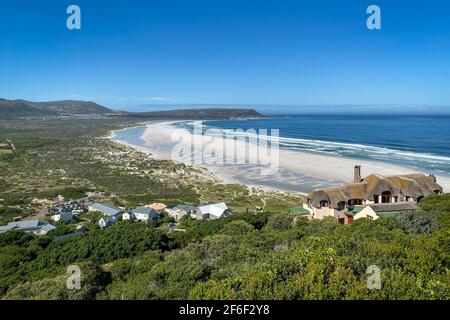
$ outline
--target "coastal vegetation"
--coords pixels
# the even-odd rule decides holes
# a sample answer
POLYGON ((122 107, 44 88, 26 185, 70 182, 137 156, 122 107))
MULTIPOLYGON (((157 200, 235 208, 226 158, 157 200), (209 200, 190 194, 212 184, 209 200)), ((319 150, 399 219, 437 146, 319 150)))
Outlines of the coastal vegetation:
POLYGON ((207 222, 184 218, 182 224, 186 232, 167 233, 156 226, 148 226, 143 223, 120 222, 103 231, 93 228, 84 235, 52 242, 52 235, 38 238, 21 232, 11 232, 0 235, 0 292, 4 299, 248 299, 450 299, 449 265, 450 261, 450 229, 449 194, 425 199, 422 204, 423 210, 391 219, 372 221, 361 219, 350 225, 340 225, 333 219, 318 221, 305 221, 286 214, 237 214, 224 219, 207 222), (65 289, 66 268, 72 264, 79 265, 84 275, 81 292, 65 289), (381 271, 381 290, 367 289, 367 267, 377 265, 381 271), (439 203, 439 209, 428 209, 429 204, 439 203))
POLYGON ((57 120, 33 122, 0 122, 0 140, 11 139, 18 152, 13 155, 0 155, 0 222, 5 223, 18 216, 25 218, 34 216, 56 197, 61 196, 68 200, 92 194, 100 200, 128 207, 154 202, 193 204, 226 201, 233 214, 229 217, 212 221, 198 221, 184 216, 175 231, 169 232, 167 217, 156 223, 121 221, 102 231, 96 223, 99 217, 92 213, 82 213, 74 223, 59 223, 57 228, 43 237, 15 231, 0 234, 0 296, 4 299, 450 299, 450 198, 449 194, 426 198, 420 203, 421 211, 408 212, 393 218, 374 221, 360 219, 349 225, 340 225, 334 218, 311 222, 289 212, 303 202, 303 196, 295 193, 270 192, 235 184, 224 184, 204 170, 169 161, 157 160, 133 149, 104 138, 112 130, 136 124, 135 120, 88 120, 57 120), (80 266, 82 276, 82 290, 70 290, 66 288, 67 268, 71 265, 80 266), (367 286, 369 265, 380 267, 381 289, 370 290, 367 286), (81 220, 84 227, 84 234, 58 240, 54 237, 72 233, 81 220))

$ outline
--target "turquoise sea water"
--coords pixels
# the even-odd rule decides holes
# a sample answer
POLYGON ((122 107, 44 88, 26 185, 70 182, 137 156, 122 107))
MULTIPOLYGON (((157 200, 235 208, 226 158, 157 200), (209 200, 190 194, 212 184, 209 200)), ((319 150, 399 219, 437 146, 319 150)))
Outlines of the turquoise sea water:
MULTIPOLYGON (((273 116, 269 118, 254 120, 242 120, 208 121, 203 123, 205 130, 209 128, 224 129, 279 129, 280 135, 280 147, 290 149, 357 159, 366 159, 387 162, 413 168, 417 168, 423 171, 443 175, 450 175, 450 116, 446 115, 413 116, 395 113, 391 115, 303 115, 273 116)), ((183 122, 176 125, 185 128, 192 128, 192 122, 183 122)))

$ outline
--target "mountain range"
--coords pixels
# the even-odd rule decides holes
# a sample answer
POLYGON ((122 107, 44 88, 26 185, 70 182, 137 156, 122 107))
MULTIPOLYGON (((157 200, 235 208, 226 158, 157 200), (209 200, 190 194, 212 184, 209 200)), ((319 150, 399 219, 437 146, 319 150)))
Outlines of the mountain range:
POLYGON ((133 117, 157 119, 219 119, 242 118, 257 118, 263 116, 253 109, 227 108, 210 108, 169 110, 165 111, 137 112, 132 112, 116 111, 100 105, 94 102, 88 101, 64 100, 60 101, 38 102, 34 102, 23 100, 9 100, 0 98, 0 119, 35 118, 65 116, 82 116, 86 115, 90 116, 119 117, 133 117))

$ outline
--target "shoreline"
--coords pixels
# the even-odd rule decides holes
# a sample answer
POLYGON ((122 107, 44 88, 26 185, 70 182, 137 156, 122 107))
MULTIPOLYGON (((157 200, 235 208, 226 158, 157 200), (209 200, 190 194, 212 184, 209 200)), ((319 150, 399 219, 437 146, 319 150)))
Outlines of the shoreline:
MULTIPOLYGON (((116 132, 127 131, 125 130, 144 127, 148 125, 159 123, 169 125, 179 122, 183 122, 185 120, 181 120, 167 121, 162 120, 160 121, 156 120, 152 122, 116 130, 112 130, 105 138, 125 146, 141 152, 158 160, 168 160, 178 162, 175 160, 173 160, 166 156, 159 153, 155 150, 153 150, 149 147, 140 146, 126 141, 118 138, 116 132)), ((306 195, 308 193, 289 190, 282 190, 275 188, 267 186, 263 186, 254 184, 245 184, 224 175, 214 169, 199 165, 187 164, 199 169, 205 170, 215 178, 213 179, 219 183, 228 184, 240 184, 244 185, 248 188, 258 188, 264 191, 269 192, 294 192, 302 195, 306 195)))
MULTIPOLYGON (((362 166, 363 177, 373 173, 384 175, 396 175, 423 172, 402 166, 381 162, 318 154, 303 151, 279 149, 279 168, 276 174, 268 176, 263 176, 260 171, 261 167, 245 164, 220 165, 213 163, 195 163, 195 153, 188 155, 193 157, 194 161, 180 161, 172 159, 171 152, 178 142, 171 139, 175 130, 183 130, 182 135, 187 139, 195 140, 195 136, 184 129, 175 128, 174 124, 182 121, 178 121, 158 121, 145 123, 131 127, 111 131, 107 138, 113 141, 140 151, 157 159, 180 162, 209 171, 223 183, 235 183, 245 185, 250 188, 254 187, 269 191, 292 192, 307 194, 315 189, 333 187, 353 180, 353 167, 357 164, 362 166), (142 145, 131 143, 122 137, 119 137, 120 133, 133 128, 142 128, 142 134, 138 137, 142 145)), ((450 190, 450 178, 437 175, 438 183, 443 186, 445 192, 450 190)), ((248 148, 250 152, 256 152, 256 146, 249 146, 243 143, 242 148, 248 148)), ((209 144, 222 143, 227 139, 219 138, 223 140, 209 144)))

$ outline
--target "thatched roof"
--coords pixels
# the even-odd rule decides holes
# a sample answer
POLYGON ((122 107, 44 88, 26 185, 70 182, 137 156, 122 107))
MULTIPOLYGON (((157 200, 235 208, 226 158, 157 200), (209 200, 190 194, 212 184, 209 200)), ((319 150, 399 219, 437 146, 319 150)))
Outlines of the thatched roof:
POLYGON ((401 187, 395 183, 391 182, 388 178, 380 175, 373 174, 364 178, 362 182, 367 184, 366 191, 363 199, 373 199, 373 195, 380 195, 384 192, 391 192, 392 195, 396 195, 400 194, 401 187))
POLYGON ((341 186, 322 190, 316 190, 308 194, 308 198, 311 202, 312 207, 320 207, 320 201, 328 201, 331 208, 337 208, 339 202, 346 202, 351 199, 373 200, 374 195, 382 195, 383 192, 391 192, 392 196, 397 196, 401 195, 416 198, 433 194, 437 191, 442 192, 443 188, 434 181, 434 177, 421 174, 414 174, 394 176, 383 176, 376 174, 371 174, 358 183, 353 183, 345 184, 341 186))
POLYGON ((412 180, 417 184, 421 191, 421 195, 422 195, 426 196, 435 192, 436 191, 443 192, 443 190, 442 186, 441 186, 435 182, 433 177, 424 175, 422 174, 408 174, 410 175, 406 175, 400 176, 403 178, 412 180))
POLYGON ((397 203, 393 203, 373 204, 368 205, 376 212, 393 212, 400 211, 415 210, 419 210, 419 208, 416 203, 412 202, 401 202, 397 203))

